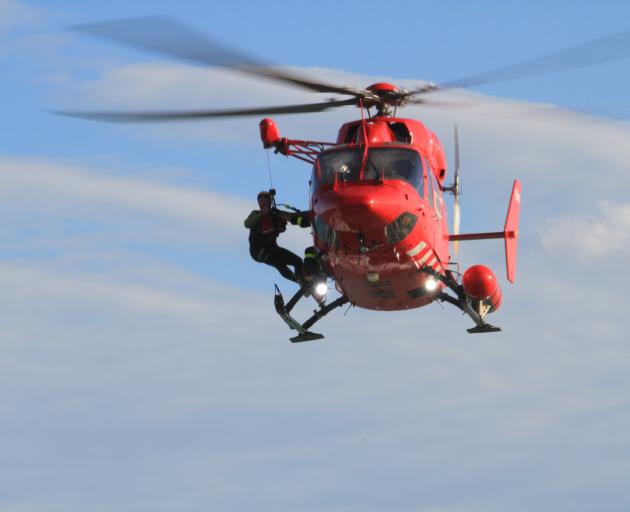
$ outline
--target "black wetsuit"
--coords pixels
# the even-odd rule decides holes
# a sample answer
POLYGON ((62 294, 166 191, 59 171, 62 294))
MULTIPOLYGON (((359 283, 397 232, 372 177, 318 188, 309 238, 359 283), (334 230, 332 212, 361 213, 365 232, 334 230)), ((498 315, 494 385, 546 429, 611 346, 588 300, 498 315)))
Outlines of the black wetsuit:
MULTIPOLYGON (((244 222, 245 227, 250 229, 249 241, 250 245, 250 254, 254 260, 275 267, 284 278, 296 282, 303 276, 303 262, 301 258, 292 252, 277 245, 277 236, 286 229, 287 220, 276 209, 272 209, 267 215, 258 210, 253 210, 244 222), (293 267, 293 272, 289 267, 293 267)), ((286 215, 291 215, 291 222, 304 227, 310 223, 301 219, 308 218, 308 213, 295 215, 282 212, 286 215)))

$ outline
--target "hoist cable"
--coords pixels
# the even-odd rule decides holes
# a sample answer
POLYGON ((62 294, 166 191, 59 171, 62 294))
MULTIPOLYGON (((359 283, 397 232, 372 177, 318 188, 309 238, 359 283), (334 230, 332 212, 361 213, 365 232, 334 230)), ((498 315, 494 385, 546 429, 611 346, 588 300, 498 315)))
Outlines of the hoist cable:
POLYGON ((272 174, 271 167, 270 163, 269 150, 266 150, 267 159, 268 169, 270 184, 270 190, 274 189, 273 188, 272 174))

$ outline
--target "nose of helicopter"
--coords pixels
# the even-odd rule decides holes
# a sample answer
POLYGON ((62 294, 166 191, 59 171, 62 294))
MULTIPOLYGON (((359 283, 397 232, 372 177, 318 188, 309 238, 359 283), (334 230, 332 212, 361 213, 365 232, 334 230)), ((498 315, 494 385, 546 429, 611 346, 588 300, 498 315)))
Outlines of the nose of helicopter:
POLYGON ((327 218, 330 225, 335 229, 343 231, 359 231, 381 229, 396 219, 401 209, 402 200, 401 192, 395 187, 387 185, 360 185, 348 185, 324 192, 320 197, 316 208, 323 216, 327 218))

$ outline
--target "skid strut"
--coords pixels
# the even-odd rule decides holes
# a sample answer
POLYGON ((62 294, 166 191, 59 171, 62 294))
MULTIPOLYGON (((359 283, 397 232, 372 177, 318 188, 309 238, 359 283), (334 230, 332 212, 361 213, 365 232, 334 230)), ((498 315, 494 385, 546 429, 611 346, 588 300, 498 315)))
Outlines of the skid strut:
POLYGON ((302 324, 291 316, 290 312, 305 294, 302 289, 298 290, 286 305, 284 299, 277 285, 275 285, 275 290, 274 303, 276 311, 289 327, 289 328, 297 331, 298 335, 289 339, 293 343, 316 340, 325 338, 322 334, 309 331, 309 328, 331 311, 348 303, 349 299, 343 296, 338 298, 334 301, 327 305, 319 304, 319 309, 314 310, 312 316, 302 324))

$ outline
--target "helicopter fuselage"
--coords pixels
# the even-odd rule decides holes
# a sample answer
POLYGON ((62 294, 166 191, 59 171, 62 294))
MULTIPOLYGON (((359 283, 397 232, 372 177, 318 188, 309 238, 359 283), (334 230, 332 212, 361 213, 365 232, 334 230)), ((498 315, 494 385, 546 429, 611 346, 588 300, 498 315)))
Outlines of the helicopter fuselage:
POLYGON ((334 279, 338 290, 357 306, 375 310, 400 310, 424 306, 436 299, 444 284, 419 269, 429 267, 442 275, 449 262, 447 215, 442 195, 442 185, 446 172, 445 158, 438 138, 419 121, 386 117, 385 116, 343 124, 335 146, 320 153, 316 159, 311 180, 311 207, 315 245, 322 253, 324 266, 334 279))

